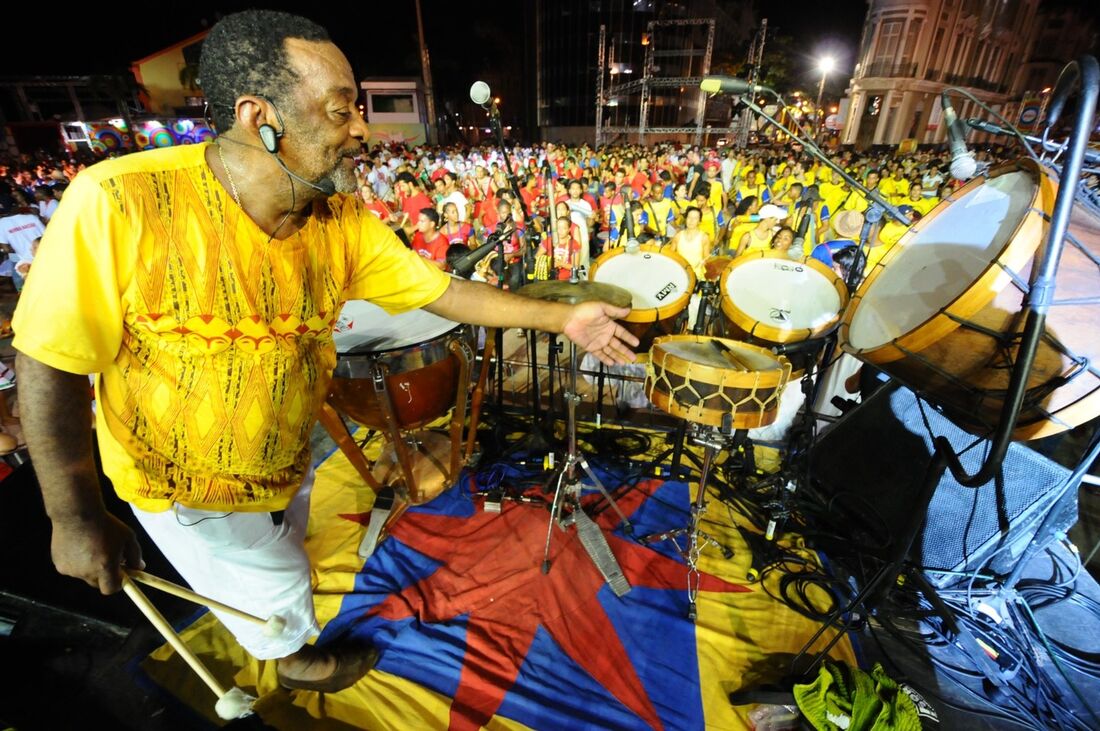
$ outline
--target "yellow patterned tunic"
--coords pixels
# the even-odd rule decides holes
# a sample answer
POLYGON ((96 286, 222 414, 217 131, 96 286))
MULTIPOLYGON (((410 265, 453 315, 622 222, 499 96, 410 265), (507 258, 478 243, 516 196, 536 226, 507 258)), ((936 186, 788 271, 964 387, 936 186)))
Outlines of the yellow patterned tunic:
POLYGON ((448 277, 402 246, 389 229, 348 195, 317 202, 308 223, 288 240, 271 240, 229 197, 204 161, 205 144, 139 153, 97 164, 77 176, 48 227, 15 314, 16 349, 52 367, 77 374, 97 373, 97 431, 104 469, 121 498, 147 510, 165 510, 174 502, 203 509, 269 511, 284 508, 300 484, 310 460, 309 436, 336 362, 331 330, 346 299, 367 299, 394 313, 427 305, 446 291, 448 277))

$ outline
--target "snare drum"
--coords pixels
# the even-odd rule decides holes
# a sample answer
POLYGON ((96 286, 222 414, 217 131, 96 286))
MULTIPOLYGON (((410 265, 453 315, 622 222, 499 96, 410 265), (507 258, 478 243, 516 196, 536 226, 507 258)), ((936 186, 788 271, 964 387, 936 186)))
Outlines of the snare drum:
POLYGON ((655 339, 647 369, 645 392, 654 405, 673 416, 709 426, 723 426, 723 419, 729 414, 734 429, 751 429, 771 424, 777 417, 780 397, 791 375, 791 365, 785 357, 775 355, 766 349, 736 341, 706 336, 675 335, 655 339))
MULTIPOLYGON (((1027 159, 999 167, 965 185, 912 227, 869 273, 845 314, 839 335, 843 349, 873 364, 941 406, 961 426, 981 435, 996 428, 1024 323, 1026 293, 1034 265, 1044 250, 1057 187, 1053 174, 1027 159)), ((1081 205, 1075 205, 1057 274, 1054 306, 1050 308, 1031 372, 1014 438, 1029 439, 1058 433, 1100 415, 1100 337, 1096 336, 1100 325, 1100 219, 1081 205)))
POLYGON ((346 303, 333 331, 338 357, 328 401, 337 409, 359 423, 375 429, 384 429, 389 426, 374 376, 380 367, 385 373, 384 386, 399 429, 416 429, 442 416, 455 404, 459 388, 467 388, 469 384, 460 384, 460 363, 453 351, 453 342, 470 349, 475 343, 472 329, 422 310, 415 310, 391 317, 380 307, 357 299, 346 303))
POLYGON ((695 287, 696 277, 689 264, 675 251, 646 243, 632 253, 621 247, 606 252, 593 263, 589 276, 589 280, 615 285, 628 291, 632 294, 633 310, 621 323, 640 340, 636 352, 648 352, 654 337, 680 332, 683 318, 695 287))

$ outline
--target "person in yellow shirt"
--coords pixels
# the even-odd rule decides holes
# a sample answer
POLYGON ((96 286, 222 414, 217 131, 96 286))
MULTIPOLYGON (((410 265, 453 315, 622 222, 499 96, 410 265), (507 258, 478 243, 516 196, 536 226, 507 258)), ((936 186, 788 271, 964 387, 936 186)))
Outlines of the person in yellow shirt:
POLYGON ((673 225, 678 228, 683 228, 685 224, 684 220, 687 209, 693 206, 693 201, 687 196, 688 188, 685 183, 678 183, 674 188, 672 204, 672 209, 674 216, 673 225))
MULTIPOLYGON (((865 212, 869 206, 871 202, 860 190, 852 190, 841 207, 844 210, 855 210, 861 213, 865 212)), ((864 182, 864 186, 869 190, 873 192, 882 192, 877 190, 879 186, 880 178, 879 171, 872 169, 867 172, 864 182)))
POLYGON ((830 212, 836 212, 847 197, 849 190, 841 177, 834 175, 832 170, 823 166, 817 173, 817 184, 821 199, 830 212))
POLYGON ((652 234, 666 241, 669 236, 668 226, 676 219, 673 210, 673 201, 665 198, 660 187, 654 185, 650 192, 650 196, 644 202, 643 207, 647 222, 646 227, 652 234))
POLYGON ((895 198, 903 198, 908 195, 911 182, 904 177, 904 172, 903 167, 899 166, 895 168, 890 176, 883 179, 880 185, 880 191, 885 199, 891 201, 895 198))
POLYGON ((421 307, 452 321, 562 332, 607 364, 632 360, 628 347, 638 341, 613 322, 630 311, 596 302, 574 306, 530 299, 446 275, 403 246, 387 226, 357 203, 354 159, 370 133, 357 107, 358 83, 349 63, 321 26, 285 12, 247 11, 220 19, 204 40, 199 70, 219 137, 217 143, 165 148, 104 161, 78 174, 53 217, 13 319, 23 429, 53 527, 51 549, 55 568, 109 594, 121 589, 125 570, 142 568, 141 550, 130 527, 105 510, 93 454, 88 374, 96 374, 96 432, 104 472, 150 536, 195 591, 259 616, 281 615, 287 626, 277 637, 267 637, 260 626, 214 611, 247 651, 275 662, 278 680, 284 687, 329 692, 350 686, 376 663, 379 652, 369 647, 306 644, 319 631, 313 608, 310 564, 303 544, 311 478, 310 435, 337 361, 332 329, 346 299, 368 299, 393 314, 421 307))
POLYGON ((754 229, 759 222, 759 212, 761 205, 759 199, 754 196, 748 196, 740 201, 735 209, 726 245, 724 249, 725 253, 736 252, 744 235, 754 229))
POLYGON ((902 203, 909 206, 923 217, 936 207, 940 202, 938 198, 927 198, 923 196, 923 188, 920 182, 913 181, 910 186, 908 194, 902 203))
POLYGON ((721 245, 721 234, 726 223, 725 213, 720 209, 714 209, 708 204, 711 196, 709 184, 704 182, 697 186, 694 205, 702 213, 699 228, 709 236, 712 243, 716 245, 721 245))
POLYGON ((773 236, 778 225, 788 217, 788 210, 769 204, 761 207, 759 211, 760 220, 754 228, 742 235, 737 251, 738 256, 756 250, 770 250, 773 236))

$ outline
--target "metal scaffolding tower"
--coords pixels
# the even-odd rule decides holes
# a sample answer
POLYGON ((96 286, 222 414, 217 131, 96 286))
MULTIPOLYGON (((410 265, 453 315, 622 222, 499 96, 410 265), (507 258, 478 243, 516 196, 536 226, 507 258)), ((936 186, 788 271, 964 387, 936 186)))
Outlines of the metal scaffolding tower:
POLYGON ((706 104, 706 93, 698 89, 695 106, 695 126, 650 126, 650 116, 654 90, 681 87, 697 87, 704 76, 709 74, 714 42, 715 22, 713 18, 650 21, 647 25, 647 44, 642 78, 627 83, 605 87, 604 76, 609 73, 607 60, 605 26, 601 26, 597 63, 598 73, 596 103, 596 144, 603 144, 609 134, 636 134, 638 142, 644 144, 647 134, 694 133, 695 144, 702 144, 704 132, 734 133, 738 129, 704 127, 706 104), (638 125, 616 127, 603 125, 604 109, 612 99, 639 96, 638 125), (703 56, 699 75, 656 75, 664 69, 655 64, 655 59, 682 59, 703 56), (693 47, 677 48, 669 31, 679 28, 705 26, 707 33, 705 50, 693 47))
MULTIPOLYGON (((761 21, 761 26, 750 46, 748 61, 749 72, 748 78, 750 85, 757 85, 761 83, 760 79, 764 47, 766 42, 768 20, 766 18, 761 21)), ((747 146, 750 132, 754 118, 753 113, 747 108, 742 111, 736 135, 735 144, 739 147, 743 148, 747 146)))

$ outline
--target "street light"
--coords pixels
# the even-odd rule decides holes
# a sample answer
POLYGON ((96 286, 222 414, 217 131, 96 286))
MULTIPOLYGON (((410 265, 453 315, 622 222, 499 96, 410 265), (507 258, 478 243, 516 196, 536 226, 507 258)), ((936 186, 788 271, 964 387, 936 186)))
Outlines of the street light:
POLYGON ((830 56, 825 56, 818 60, 818 68, 822 74, 817 97, 816 109, 818 129, 815 138, 820 137, 820 131, 824 124, 824 120, 821 111, 823 92, 827 74, 835 68, 835 60, 830 56))

